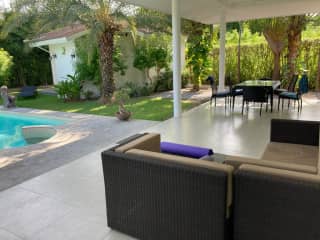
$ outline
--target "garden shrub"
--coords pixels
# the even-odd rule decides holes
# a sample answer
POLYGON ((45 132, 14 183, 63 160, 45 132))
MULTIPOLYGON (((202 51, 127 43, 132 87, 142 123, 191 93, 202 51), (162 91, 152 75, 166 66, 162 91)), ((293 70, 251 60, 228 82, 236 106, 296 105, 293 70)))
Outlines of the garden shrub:
POLYGON ((128 82, 125 84, 125 88, 128 89, 129 89, 129 93, 128 93, 130 97, 138 97, 147 96, 151 95, 154 91, 152 86, 151 86, 147 83, 141 86, 138 85, 133 82, 128 82))
MULTIPOLYGON (((165 71, 167 72, 163 72, 160 74, 160 78, 154 83, 154 92, 157 92, 168 91, 173 89, 173 72, 171 71, 165 71)), ((188 83, 190 79, 190 77, 187 73, 183 73, 181 77, 182 78, 181 83, 181 87, 184 88, 188 83)))
POLYGON ((146 76, 146 78, 152 81, 150 74, 150 69, 154 68, 156 72, 157 78, 159 78, 161 73, 161 69, 169 69, 169 64, 171 60, 171 37, 166 34, 152 34, 150 35, 141 37, 137 37, 135 49, 133 66, 138 69, 144 72, 146 76))
POLYGON ((81 83, 78 77, 74 76, 68 75, 67 79, 58 83, 55 87, 59 97, 66 102, 67 101, 76 101, 80 99, 80 95, 81 89, 82 88, 81 83))
POLYGON ((114 96, 113 98, 114 102, 120 105, 122 104, 126 104, 130 99, 130 91, 132 91, 128 88, 123 88, 114 92, 114 96))
POLYGON ((8 83, 9 77, 11 73, 11 69, 13 65, 13 60, 12 56, 10 56, 8 52, 1 48, 0 49, 0 86, 3 85, 8 85, 8 83))

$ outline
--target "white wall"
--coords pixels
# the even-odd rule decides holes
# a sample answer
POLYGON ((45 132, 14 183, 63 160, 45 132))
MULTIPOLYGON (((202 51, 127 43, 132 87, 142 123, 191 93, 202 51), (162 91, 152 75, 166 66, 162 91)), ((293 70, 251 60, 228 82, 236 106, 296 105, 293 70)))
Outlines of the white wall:
POLYGON ((114 76, 116 88, 118 89, 124 86, 125 86, 126 83, 131 82, 139 86, 143 85, 146 81, 145 74, 141 71, 133 67, 134 57, 135 48, 134 47, 134 42, 133 38, 131 34, 128 34, 128 36, 123 36, 119 39, 119 43, 123 56, 122 56, 124 61, 127 68, 125 72, 125 75, 123 76, 119 73, 115 73, 114 76))
POLYGON ((53 78, 54 85, 61 81, 66 80, 67 75, 74 75, 75 71, 75 61, 77 60, 72 58, 71 55, 75 53, 75 45, 73 41, 72 41, 65 43, 61 44, 49 45, 50 56, 56 55, 56 59, 52 57, 51 62, 53 78))
MULTIPOLYGON (((127 66, 126 75, 122 76, 118 73, 114 74, 115 80, 116 88, 120 88, 126 85, 124 83, 131 82, 135 84, 135 85, 142 86, 146 83, 149 83, 149 81, 146 77, 145 73, 133 67, 135 47, 134 46, 133 38, 129 36, 120 38, 120 45, 123 57, 127 66)), ((187 37, 181 34, 181 71, 183 72, 186 66, 185 53, 186 47, 187 37)), ((157 74, 155 68, 151 68, 149 73, 151 78, 155 78, 157 74)), ((145 35, 142 33, 138 33, 142 36, 145 35)), ((172 62, 171 64, 171 70, 172 68, 172 62)))

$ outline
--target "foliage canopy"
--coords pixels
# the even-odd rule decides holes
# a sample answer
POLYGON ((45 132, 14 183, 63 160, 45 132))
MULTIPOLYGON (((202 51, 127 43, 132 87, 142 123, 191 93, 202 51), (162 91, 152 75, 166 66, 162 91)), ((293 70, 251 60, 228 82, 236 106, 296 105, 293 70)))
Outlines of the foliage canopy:
POLYGON ((12 66, 13 66, 12 56, 8 55, 10 54, 4 50, 5 49, 0 48, 0 85, 8 85, 8 79, 10 75, 12 66))

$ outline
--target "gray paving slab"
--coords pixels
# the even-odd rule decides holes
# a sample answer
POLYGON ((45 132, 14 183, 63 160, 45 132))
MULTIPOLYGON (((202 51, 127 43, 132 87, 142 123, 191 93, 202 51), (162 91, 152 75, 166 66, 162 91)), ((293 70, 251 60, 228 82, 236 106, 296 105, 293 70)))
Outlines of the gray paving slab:
POLYGON ((21 108, 17 108, 9 111, 19 114, 31 114, 37 116, 43 116, 56 117, 68 120, 67 124, 57 127, 58 133, 52 138, 41 143, 19 148, 8 149, 0 150, 0 191, 22 182, 77 159, 104 146, 107 146, 125 137, 141 131, 159 122, 140 120, 133 120, 126 122, 120 121, 113 117, 108 117, 84 114, 78 114, 21 108))

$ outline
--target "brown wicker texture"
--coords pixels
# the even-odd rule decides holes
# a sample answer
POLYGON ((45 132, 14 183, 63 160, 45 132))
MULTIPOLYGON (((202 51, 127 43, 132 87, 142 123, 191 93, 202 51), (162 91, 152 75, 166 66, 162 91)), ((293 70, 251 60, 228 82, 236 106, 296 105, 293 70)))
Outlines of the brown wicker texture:
POLYGON ((271 119, 271 126, 270 141, 274 142, 278 142, 298 144, 311 145, 315 146, 319 146, 319 126, 320 122, 312 121, 293 120, 275 119, 271 119))
POLYGON ((179 239, 188 240, 222 240, 226 239, 227 226, 226 213, 227 175, 222 172, 180 165, 159 160, 134 156, 127 154, 106 151, 102 153, 102 158, 105 186, 108 225, 111 228, 143 240, 175 240, 179 239))
POLYGON ((320 217, 320 184, 288 179, 259 173, 247 172, 244 170, 239 170, 235 176, 234 223, 234 240, 320 240, 320 234, 319 221, 320 217))

